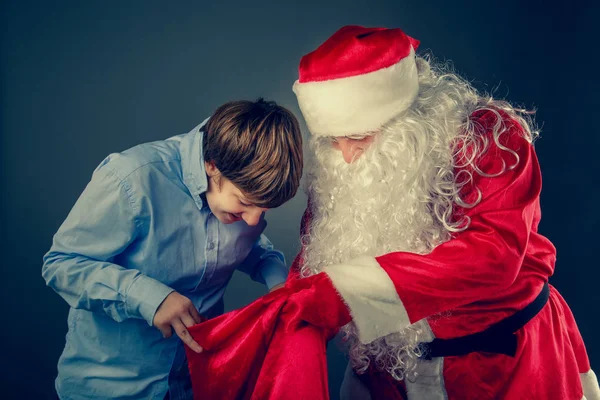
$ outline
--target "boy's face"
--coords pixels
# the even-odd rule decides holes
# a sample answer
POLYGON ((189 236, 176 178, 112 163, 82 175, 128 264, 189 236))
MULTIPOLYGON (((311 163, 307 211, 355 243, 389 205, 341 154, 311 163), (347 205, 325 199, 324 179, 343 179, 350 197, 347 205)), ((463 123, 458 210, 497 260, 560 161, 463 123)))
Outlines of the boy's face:
POLYGON ((239 189, 229 180, 221 175, 217 168, 212 164, 204 162, 208 178, 208 189, 206 193, 206 198, 209 206, 212 212, 219 221, 225 224, 229 224, 243 220, 248 226, 254 226, 258 224, 261 218, 262 214, 268 210, 267 208, 261 208, 254 205, 247 199, 243 192, 239 189))

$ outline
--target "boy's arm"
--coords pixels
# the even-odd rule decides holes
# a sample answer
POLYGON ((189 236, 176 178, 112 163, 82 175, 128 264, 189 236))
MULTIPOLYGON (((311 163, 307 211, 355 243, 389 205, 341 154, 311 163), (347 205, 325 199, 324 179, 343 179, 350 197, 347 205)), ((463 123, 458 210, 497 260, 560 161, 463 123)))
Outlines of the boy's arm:
POLYGON ((43 261, 42 275, 48 285, 64 298, 71 307, 105 313, 115 320, 120 321, 129 318, 143 318, 152 326, 155 313, 162 301, 174 290, 134 269, 127 269, 114 263, 115 258, 121 253, 136 239, 137 233, 136 217, 137 212, 135 204, 130 196, 131 187, 117 178, 108 167, 104 166, 95 171, 91 181, 87 186, 54 237, 53 244, 43 261))
POLYGON ((246 259, 238 269, 243 272, 247 273, 253 280, 265 284, 269 290, 275 289, 285 282, 288 274, 288 268, 286 267, 284 255, 281 252, 274 249, 272 244, 263 233, 255 244, 246 259))

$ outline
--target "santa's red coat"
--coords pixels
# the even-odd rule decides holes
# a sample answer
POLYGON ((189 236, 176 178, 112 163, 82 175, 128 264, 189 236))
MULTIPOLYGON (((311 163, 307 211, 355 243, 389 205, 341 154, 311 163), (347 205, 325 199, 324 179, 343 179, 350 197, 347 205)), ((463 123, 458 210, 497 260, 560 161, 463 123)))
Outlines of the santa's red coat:
MULTIPOLYGON (((283 290, 270 294, 247 307, 191 329, 198 342, 207 348, 205 355, 197 356, 187 351, 195 393, 201 398, 211 386, 218 398, 291 399, 327 399, 325 343, 335 327, 347 322, 347 307, 359 332, 359 338, 365 343, 401 330, 417 321, 425 333, 425 340, 453 338, 481 331, 522 309, 535 298, 554 271, 556 252, 551 242, 539 234, 541 174, 534 148, 522 135, 521 127, 511 120, 504 120, 508 130, 499 139, 503 149, 495 144, 489 132, 497 120, 496 113, 488 112, 472 116, 475 124, 490 140, 490 148, 476 164, 483 174, 471 169, 474 182, 463 189, 463 198, 473 202, 481 192, 481 201, 473 208, 456 208, 455 215, 469 217, 470 226, 426 255, 395 251, 375 258, 366 256, 324 269, 336 290, 319 276, 309 286, 299 286, 294 277, 283 290), (493 176, 505 167, 506 171, 498 176, 493 176)), ((515 357, 480 352, 419 362, 417 380, 405 382, 408 399, 574 399, 600 399, 600 391, 572 313, 561 295, 551 285, 549 301, 542 311, 517 332, 518 345, 515 357)), ((387 374, 373 373, 363 379, 372 388, 372 397, 400 398, 405 385, 395 385, 387 374)))

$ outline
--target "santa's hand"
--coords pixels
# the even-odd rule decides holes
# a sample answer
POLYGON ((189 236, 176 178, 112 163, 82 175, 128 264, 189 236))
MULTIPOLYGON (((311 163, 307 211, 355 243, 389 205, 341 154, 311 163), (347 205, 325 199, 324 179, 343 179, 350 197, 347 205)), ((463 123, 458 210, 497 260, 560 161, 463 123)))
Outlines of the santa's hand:
POLYGON ((351 321, 351 316, 347 307, 338 291, 334 287, 329 277, 324 273, 320 273, 307 278, 291 280, 285 285, 293 292, 286 303, 284 311, 295 314, 295 319, 305 321, 313 325, 326 329, 337 329, 345 325, 351 321))
POLYGON ((172 330, 178 335, 181 340, 197 353, 202 352, 202 347, 193 340, 187 328, 202 322, 205 320, 198 312, 190 299, 176 292, 171 292, 165 299, 158 308, 153 320, 153 325, 159 329, 165 338, 172 337, 172 330))

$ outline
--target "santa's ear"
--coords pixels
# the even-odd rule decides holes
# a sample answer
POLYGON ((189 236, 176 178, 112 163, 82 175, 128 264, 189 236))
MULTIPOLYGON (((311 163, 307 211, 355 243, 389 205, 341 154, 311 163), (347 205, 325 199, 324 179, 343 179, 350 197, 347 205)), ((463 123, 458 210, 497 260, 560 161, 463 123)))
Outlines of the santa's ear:
POLYGON ((205 167, 207 175, 212 178, 213 177, 220 175, 220 172, 213 161, 207 161, 209 162, 205 162, 205 167))

